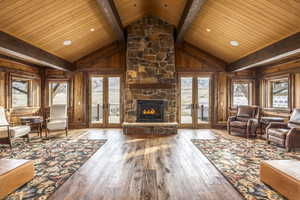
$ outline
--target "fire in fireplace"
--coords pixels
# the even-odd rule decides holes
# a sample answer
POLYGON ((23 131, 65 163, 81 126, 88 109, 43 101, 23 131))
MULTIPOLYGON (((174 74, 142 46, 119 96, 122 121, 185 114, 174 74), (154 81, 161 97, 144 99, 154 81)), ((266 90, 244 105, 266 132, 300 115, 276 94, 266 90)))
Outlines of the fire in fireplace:
POLYGON ((161 100, 137 100, 137 122, 163 122, 164 120, 164 107, 165 101, 161 100))

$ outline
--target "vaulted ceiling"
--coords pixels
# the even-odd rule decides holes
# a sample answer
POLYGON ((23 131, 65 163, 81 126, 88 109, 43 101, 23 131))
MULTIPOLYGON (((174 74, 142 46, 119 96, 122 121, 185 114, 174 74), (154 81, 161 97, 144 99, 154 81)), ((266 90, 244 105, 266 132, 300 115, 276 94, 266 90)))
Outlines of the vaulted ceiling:
POLYGON ((115 40, 114 35, 111 30, 99 9, 95 0, 5 0, 0 2, 0 30, 12 35, 31 44, 69 61, 74 61, 81 57, 90 53, 114 41, 115 40), (63 43, 66 40, 72 40, 72 45, 68 46, 64 46, 63 43), (94 31, 89 31, 94 27, 94 31))
MULTIPOLYGON (((202 7, 193 23, 184 36, 186 41, 213 55, 230 63, 278 41, 300 31, 300 0, 207 0, 202 7), (238 41, 240 45, 236 47, 229 45, 232 40, 238 41)), ((98 6, 96 0, 4 0, 0 1, 0 30, 16 37, 66 60, 72 62, 116 40, 116 36, 98 6), (73 45, 67 46, 63 45, 64 40, 71 40, 73 45)), ((188 0, 114 0, 118 14, 124 27, 136 20, 146 15, 151 14, 157 16, 171 24, 178 26, 181 17, 188 0)))
POLYGON ((230 63, 280 40, 300 31, 300 0, 208 0, 202 8, 193 24, 186 34, 185 36, 185 40, 214 55, 230 63), (240 45, 237 47, 232 47, 229 42, 233 40, 238 41, 240 45), (205 29, 210 29, 210 32, 209 32, 205 29))

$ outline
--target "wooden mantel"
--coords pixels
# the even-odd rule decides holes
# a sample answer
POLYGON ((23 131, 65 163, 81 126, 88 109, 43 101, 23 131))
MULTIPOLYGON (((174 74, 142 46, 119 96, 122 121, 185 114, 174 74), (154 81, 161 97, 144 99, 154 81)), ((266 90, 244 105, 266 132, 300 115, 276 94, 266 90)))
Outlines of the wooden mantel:
POLYGON ((136 84, 128 84, 128 87, 131 89, 170 89, 174 87, 175 86, 170 84, 154 83, 144 83, 138 84, 138 83, 136 84))

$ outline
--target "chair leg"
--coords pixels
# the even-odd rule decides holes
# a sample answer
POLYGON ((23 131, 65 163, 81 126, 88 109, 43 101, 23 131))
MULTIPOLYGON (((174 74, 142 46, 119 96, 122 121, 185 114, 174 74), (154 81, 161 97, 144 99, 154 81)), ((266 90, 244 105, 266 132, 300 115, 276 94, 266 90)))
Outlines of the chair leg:
POLYGON ((287 149, 287 152, 291 152, 292 148, 290 147, 285 148, 287 149))
POLYGON ((68 128, 65 129, 66 133, 66 138, 68 135, 68 128))
POLYGON ((11 138, 8 138, 9 142, 10 149, 12 149, 12 143, 11 138))

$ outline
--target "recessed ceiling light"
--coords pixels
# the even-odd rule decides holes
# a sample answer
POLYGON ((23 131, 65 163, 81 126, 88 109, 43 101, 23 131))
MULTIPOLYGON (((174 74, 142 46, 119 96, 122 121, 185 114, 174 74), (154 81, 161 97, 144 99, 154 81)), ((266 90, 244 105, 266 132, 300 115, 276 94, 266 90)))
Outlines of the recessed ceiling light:
POLYGON ((208 28, 207 27, 206 31, 209 32, 212 30, 208 28))
POLYGON ((230 41, 231 46, 235 46, 233 47, 239 46, 239 42, 238 42, 234 40, 232 41, 230 41))
POLYGON ((68 46, 72 44, 72 41, 70 40, 65 40, 63 43, 63 45, 68 46))
POLYGON ((96 30, 93 28, 91 28, 90 31, 93 32, 96 30))

